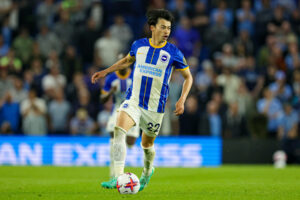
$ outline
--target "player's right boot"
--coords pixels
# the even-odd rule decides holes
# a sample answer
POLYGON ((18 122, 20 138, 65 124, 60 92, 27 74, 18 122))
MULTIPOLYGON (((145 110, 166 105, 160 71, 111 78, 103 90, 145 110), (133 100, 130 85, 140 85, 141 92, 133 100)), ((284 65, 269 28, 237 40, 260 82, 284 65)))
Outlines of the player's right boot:
POLYGON ((142 175, 140 179, 140 187, 139 191, 142 191, 148 184, 152 175, 153 175, 154 171, 154 167, 153 166, 151 174, 148 176, 145 175, 143 170, 142 175))
POLYGON ((112 189, 116 188, 117 183, 117 179, 115 176, 113 179, 112 177, 109 181, 105 182, 102 182, 101 185, 103 188, 112 189))

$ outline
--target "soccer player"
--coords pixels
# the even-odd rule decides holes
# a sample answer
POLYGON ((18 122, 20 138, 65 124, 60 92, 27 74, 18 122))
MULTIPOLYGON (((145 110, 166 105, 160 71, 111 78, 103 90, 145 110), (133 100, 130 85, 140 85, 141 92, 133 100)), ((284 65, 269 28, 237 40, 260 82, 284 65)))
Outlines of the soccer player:
MULTIPOLYGON (((125 98, 126 94, 125 94, 127 90, 132 83, 132 70, 129 68, 125 68, 110 74, 106 78, 103 90, 102 88, 102 93, 100 97, 102 103, 106 103, 112 95, 113 96, 114 104, 112 112, 107 124, 106 130, 110 133, 111 137, 110 142, 110 177, 113 178, 115 177, 114 172, 113 146, 113 136, 114 128, 116 124, 117 114, 117 110, 125 98)), ((139 137, 140 131, 138 124, 132 128, 128 131, 126 139, 127 147, 130 148, 135 144, 137 138, 139 137)), ((124 58, 124 54, 119 54, 118 59, 124 58)), ((107 187, 104 183, 103 187, 107 187)))
POLYGON ((191 73, 183 55, 179 49, 172 44, 168 43, 167 40, 171 31, 171 24, 173 17, 169 11, 160 9, 148 11, 147 18, 152 35, 149 39, 145 38, 137 40, 132 44, 130 52, 125 58, 121 59, 107 69, 94 73, 91 79, 92 83, 112 72, 129 67, 130 65, 134 64, 133 78, 133 82, 127 93, 126 99, 121 105, 119 109, 116 125, 114 129, 114 142, 113 146, 114 152, 114 156, 115 178, 103 183, 107 188, 115 188, 118 176, 124 173, 124 169, 126 153, 126 147, 125 138, 126 134, 130 128, 139 123, 139 125, 142 130, 142 140, 141 145, 144 151, 144 167, 140 181, 140 191, 144 189, 149 182, 151 177, 154 173, 153 162, 155 156, 154 141, 159 132, 164 113, 166 103, 169 92, 169 82, 173 69, 180 71, 184 79, 181 95, 175 106, 175 115, 181 115, 184 111, 184 104, 193 82, 191 73))

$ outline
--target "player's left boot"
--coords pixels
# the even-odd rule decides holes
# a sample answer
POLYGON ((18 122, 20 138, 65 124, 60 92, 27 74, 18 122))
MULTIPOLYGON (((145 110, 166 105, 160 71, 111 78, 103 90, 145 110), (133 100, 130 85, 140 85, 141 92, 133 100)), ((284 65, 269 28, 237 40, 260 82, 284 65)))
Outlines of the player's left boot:
POLYGON ((139 191, 142 191, 148 184, 152 175, 153 175, 154 171, 154 167, 153 166, 151 174, 148 176, 145 175, 143 170, 142 175, 140 179, 140 187, 139 191))
POLYGON ((113 179, 112 177, 109 181, 105 182, 102 182, 101 185, 103 188, 112 189, 116 188, 117 183, 117 179, 115 176, 113 179))

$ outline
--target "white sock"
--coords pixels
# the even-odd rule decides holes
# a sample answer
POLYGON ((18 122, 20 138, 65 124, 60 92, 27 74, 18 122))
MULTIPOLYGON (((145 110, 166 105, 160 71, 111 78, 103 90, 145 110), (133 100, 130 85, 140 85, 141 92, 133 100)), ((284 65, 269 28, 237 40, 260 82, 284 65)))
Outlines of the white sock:
POLYGON ((111 138, 110 139, 110 177, 114 177, 114 165, 113 150, 113 140, 115 139, 111 138))
POLYGON ((124 173, 125 160, 126 156, 126 131, 122 128, 116 126, 114 132, 114 140, 113 149, 114 155, 113 153, 114 161, 114 175, 117 177, 124 173))
POLYGON ((155 153, 154 144, 153 146, 146 148, 142 146, 142 147, 144 151, 144 173, 147 177, 148 176, 150 175, 152 171, 153 163, 155 157, 155 153))

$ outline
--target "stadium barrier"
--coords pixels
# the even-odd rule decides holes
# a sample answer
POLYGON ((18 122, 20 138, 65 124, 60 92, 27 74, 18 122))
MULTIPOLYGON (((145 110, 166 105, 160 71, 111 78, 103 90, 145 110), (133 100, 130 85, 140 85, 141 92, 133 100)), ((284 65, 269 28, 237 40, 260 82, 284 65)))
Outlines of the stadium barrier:
MULTIPOLYGON (((109 138, 105 137, 52 137, 12 136, 0 136, 0 165, 38 165, 73 166, 109 166, 109 138)), ((217 137, 158 137, 155 143, 156 155, 155 162, 155 166, 172 167, 189 167, 212 166, 217 166, 221 165, 222 159, 222 139, 217 137)), ((140 139, 138 139, 136 145, 127 151, 127 166, 143 166, 143 152, 140 146, 140 139)))

